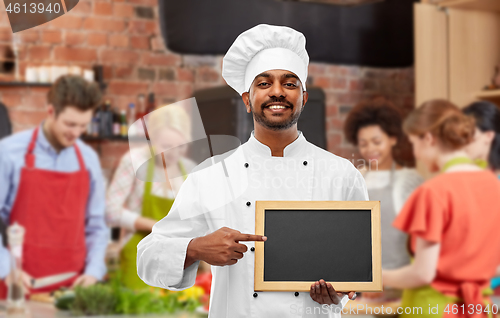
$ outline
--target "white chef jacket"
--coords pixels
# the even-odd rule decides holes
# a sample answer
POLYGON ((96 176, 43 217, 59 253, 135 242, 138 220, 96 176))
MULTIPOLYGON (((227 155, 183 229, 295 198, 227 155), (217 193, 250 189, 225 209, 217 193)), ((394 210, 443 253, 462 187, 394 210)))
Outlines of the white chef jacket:
MULTIPOLYGON (((199 261, 184 270, 185 258, 188 244, 193 238, 205 235, 225 226, 247 234, 255 234, 255 201, 266 200, 315 201, 334 200, 361 201, 369 199, 363 177, 351 162, 326 151, 308 142, 300 131, 298 138, 284 149, 284 157, 272 157, 270 148, 257 140, 253 133, 247 142, 224 160, 225 168, 220 163, 191 174, 182 186, 169 214, 154 226, 151 233, 138 244, 138 274, 148 285, 174 290, 183 290, 194 285, 199 261), (218 208, 214 201, 227 199, 227 174, 234 180, 244 180, 244 191, 236 191, 236 197, 218 208)), ((248 246, 248 250, 237 264, 229 266, 212 266, 213 276, 209 318, 229 318, 333 317, 340 318, 340 311, 349 299, 346 295, 342 299, 341 304, 329 307, 323 306, 312 300, 308 292, 300 292, 297 297, 296 292, 254 292, 254 253, 250 248, 254 246, 255 242, 240 242, 248 246)))

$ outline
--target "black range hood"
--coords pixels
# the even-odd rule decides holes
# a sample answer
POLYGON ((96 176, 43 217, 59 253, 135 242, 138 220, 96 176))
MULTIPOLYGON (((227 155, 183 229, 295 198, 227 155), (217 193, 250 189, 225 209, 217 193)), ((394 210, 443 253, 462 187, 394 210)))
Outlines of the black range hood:
POLYGON ((380 67, 405 67, 413 65, 413 4, 419 0, 391 0, 356 6, 344 6, 298 1, 254 0, 159 0, 159 16, 162 33, 169 50, 183 54, 217 55, 224 54, 240 33, 258 24, 263 23, 289 26, 303 33, 308 41, 306 45, 311 61, 338 64, 380 67))

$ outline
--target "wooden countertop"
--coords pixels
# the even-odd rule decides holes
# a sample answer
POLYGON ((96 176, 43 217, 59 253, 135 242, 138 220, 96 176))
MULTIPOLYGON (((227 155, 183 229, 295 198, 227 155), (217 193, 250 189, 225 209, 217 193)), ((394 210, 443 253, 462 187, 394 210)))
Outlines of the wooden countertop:
MULTIPOLYGON (((67 317, 76 318, 82 317, 72 316, 69 311, 65 311, 59 310, 52 304, 44 302, 28 301, 27 303, 31 314, 28 318, 69 318, 67 317)), ((151 315, 151 314, 140 316, 120 315, 112 316, 91 316, 94 318, 137 318, 141 317, 154 318, 196 318, 207 317, 207 314, 191 313, 187 313, 183 313, 151 315)), ((6 318, 6 301, 0 301, 0 318, 6 318)))

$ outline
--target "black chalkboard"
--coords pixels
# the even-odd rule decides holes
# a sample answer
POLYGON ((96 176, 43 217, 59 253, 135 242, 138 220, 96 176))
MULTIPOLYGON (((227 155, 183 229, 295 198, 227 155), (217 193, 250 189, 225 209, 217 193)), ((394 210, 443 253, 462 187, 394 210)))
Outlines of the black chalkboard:
POLYGON ((316 281, 322 279, 333 282, 372 282, 372 274, 371 211, 367 210, 298 210, 266 210, 265 217, 265 234, 268 238, 265 245, 264 281, 316 281), (351 228, 355 224, 355 229, 351 228))
POLYGON ((290 290, 300 291, 308 290, 312 283, 321 279, 331 283, 340 290, 373 291, 381 291, 380 201, 256 201, 256 234, 265 235, 268 239, 264 242, 256 242, 255 290, 281 291, 290 290))

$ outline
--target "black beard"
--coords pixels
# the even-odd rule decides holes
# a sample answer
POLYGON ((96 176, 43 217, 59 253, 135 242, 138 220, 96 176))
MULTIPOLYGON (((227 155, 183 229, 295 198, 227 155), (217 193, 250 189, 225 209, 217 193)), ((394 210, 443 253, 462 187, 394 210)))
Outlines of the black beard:
POLYGON ((253 117, 255 121, 268 129, 275 131, 285 130, 290 128, 296 124, 297 124, 299 118, 302 111, 302 109, 294 115, 293 112, 295 106, 291 103, 282 98, 275 98, 266 102, 261 105, 261 113, 256 113, 250 101, 249 100, 249 105, 252 111, 253 117), (280 123, 273 122, 268 119, 264 113, 264 108, 271 103, 284 103, 291 108, 292 112, 292 116, 285 121, 280 123))

